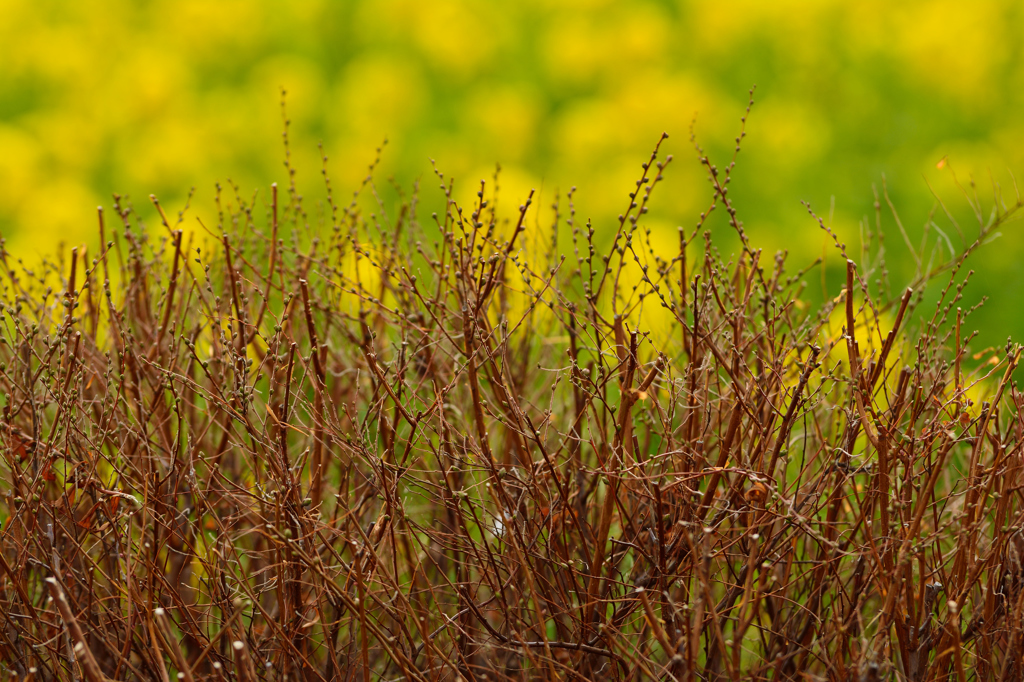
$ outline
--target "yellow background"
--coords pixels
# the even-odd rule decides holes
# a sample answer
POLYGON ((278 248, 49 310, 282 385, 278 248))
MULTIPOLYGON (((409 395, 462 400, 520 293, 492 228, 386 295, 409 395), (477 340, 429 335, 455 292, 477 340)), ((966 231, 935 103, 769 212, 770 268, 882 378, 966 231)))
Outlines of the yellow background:
MULTIPOLYGON (((975 229, 966 203, 954 188, 950 167, 966 185, 971 173, 988 199, 994 179, 1012 196, 1011 171, 1024 172, 1024 8, 1017 2, 746 1, 742 2, 377 0, 371 2, 191 0, 132 2, 63 2, 0 0, 0 228, 12 253, 32 261, 59 242, 96 244, 95 205, 110 205, 111 192, 127 193, 145 220, 154 220, 147 194, 156 193, 173 217, 193 185, 197 191, 186 223, 216 225, 212 185, 231 178, 246 196, 274 181, 284 183, 279 87, 287 88, 299 187, 312 203, 323 198, 318 141, 324 142, 335 190, 346 195, 357 187, 383 138, 389 138, 378 177, 422 184, 425 204, 437 205, 439 196, 428 159, 459 182, 466 197, 502 163, 504 207, 512 209, 532 186, 541 191, 540 207, 576 185, 577 216, 594 220, 599 238, 611 231, 641 166, 662 130, 676 159, 649 218, 656 242, 674 248, 676 225, 692 226, 711 195, 688 139, 690 123, 719 166, 726 166, 751 85, 759 89, 731 191, 755 246, 790 249, 796 267, 821 254, 826 239, 798 202, 807 199, 854 249, 860 241, 860 220, 873 217, 872 188, 885 176, 904 223, 915 240, 934 203, 928 183, 947 201, 969 241, 975 229), (935 163, 948 154, 951 166, 938 170, 935 163)), ((990 341, 1024 336, 1024 318, 1014 313, 1024 280, 1019 265, 1024 243, 1013 226, 1000 241, 980 253, 972 300, 988 294, 993 300, 967 326, 983 326, 990 341)), ((891 216, 882 215, 894 287, 909 279, 912 268, 891 216)), ((960 239, 940 210, 935 219, 956 244, 960 239)), ((837 268, 830 268, 830 296, 840 288, 837 268)), ((721 221, 712 225, 730 243, 721 221)))

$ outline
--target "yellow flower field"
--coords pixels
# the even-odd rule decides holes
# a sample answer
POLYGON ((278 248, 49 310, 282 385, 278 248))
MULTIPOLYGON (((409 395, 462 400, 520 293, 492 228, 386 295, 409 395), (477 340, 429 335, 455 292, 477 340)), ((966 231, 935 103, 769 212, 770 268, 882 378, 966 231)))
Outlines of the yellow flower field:
MULTIPOLYGON (((279 89, 286 88, 299 189, 314 199, 323 197, 318 142, 323 142, 335 188, 346 194, 357 187, 382 140, 389 139, 378 177, 423 181, 427 206, 439 203, 429 158, 469 197, 500 161, 505 209, 512 211, 530 188, 538 188, 543 209, 575 185, 577 215, 594 220, 600 239, 628 201, 622 192, 663 130, 677 159, 649 218, 671 244, 678 224, 693 222, 711 196, 688 140, 690 124, 717 164, 727 164, 751 85, 758 88, 732 192, 743 199, 744 221, 753 241, 769 253, 785 247, 803 262, 821 255, 825 238, 799 202, 806 199, 853 246, 861 240, 861 220, 874 221, 872 186, 885 179, 915 244, 934 202, 929 183, 970 233, 972 217, 952 178, 973 175, 989 194, 993 180, 1011 192, 1011 172, 1024 167, 1024 120, 1019 117, 1024 81, 1024 12, 1016 2, 909 2, 895 9, 883 2, 621 2, 601 1, 488 3, 463 0, 353 2, 181 1, 76 3, 0 0, 0 226, 9 250, 28 260, 50 251, 54 242, 95 244, 94 206, 128 193, 143 218, 156 218, 146 196, 154 192, 174 214, 196 187, 186 226, 215 228, 214 185, 231 179, 245 196, 284 179, 279 89)), ((1024 322, 1005 321, 1023 240, 1013 233, 983 256, 991 262, 972 289, 994 299, 977 317, 995 341, 1024 331, 1024 322)), ((894 287, 912 275, 912 260, 887 211, 883 211, 894 287)), ((835 296, 842 272, 826 274, 835 296)))

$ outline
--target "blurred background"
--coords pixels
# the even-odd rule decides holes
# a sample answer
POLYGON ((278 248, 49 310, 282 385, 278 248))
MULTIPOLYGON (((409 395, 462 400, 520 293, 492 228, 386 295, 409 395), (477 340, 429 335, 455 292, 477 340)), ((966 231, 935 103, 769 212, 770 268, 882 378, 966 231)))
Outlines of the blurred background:
MULTIPOLYGON (((677 249, 677 226, 692 227, 712 195, 689 139, 690 125, 720 168, 728 164, 751 87, 756 84, 755 102, 731 191, 753 243, 770 253, 788 248, 794 271, 828 251, 825 294, 839 294, 842 268, 828 240, 800 202, 807 201, 857 254, 865 221, 875 222, 874 191, 885 181, 912 243, 917 244, 927 221, 934 220, 957 249, 962 239, 932 194, 941 197, 969 243, 978 224, 952 176, 967 188, 973 175, 986 208, 997 182, 1013 201, 1012 172, 1024 173, 1024 4, 1012 1, 849 2, 836 0, 694 2, 589 0, 492 2, 464 0, 295 0, 150 0, 73 3, 52 0, 0 0, 0 229, 12 253, 30 262, 59 243, 96 245, 95 205, 110 206, 112 192, 128 194, 143 217, 155 218, 146 196, 155 192, 172 217, 195 187, 187 225, 215 225, 214 182, 232 180, 245 196, 288 181, 282 164, 280 87, 286 88, 298 187, 311 203, 324 198, 317 142, 323 142, 335 191, 346 196, 358 186, 383 139, 388 138, 378 175, 408 186, 419 180, 425 206, 441 205, 430 159, 470 197, 501 162, 503 206, 511 212, 533 186, 544 209, 575 185, 577 218, 593 219, 599 239, 610 239, 643 162, 664 130, 674 161, 649 217, 653 240, 670 254, 677 249)), ((983 342, 1001 345, 1009 333, 1024 341, 1024 318, 1016 309, 1024 284, 1022 227, 1010 224, 1001 238, 978 253, 970 300, 992 299, 967 325, 984 329, 983 342)), ((896 290, 913 275, 914 261, 887 207, 881 212, 892 283, 896 290)), ((736 248, 721 218, 711 226, 725 248, 736 248)), ((813 273, 809 289, 822 296, 821 275, 813 273)))

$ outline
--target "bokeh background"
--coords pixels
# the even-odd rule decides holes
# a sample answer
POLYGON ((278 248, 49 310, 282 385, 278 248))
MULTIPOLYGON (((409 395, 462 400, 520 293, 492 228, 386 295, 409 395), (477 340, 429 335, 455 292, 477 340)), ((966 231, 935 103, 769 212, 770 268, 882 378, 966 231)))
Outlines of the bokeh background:
MULTIPOLYGON (((150 0, 74 3, 52 0, 0 0, 0 229, 13 253, 31 261, 60 242, 96 244, 95 205, 110 205, 111 192, 131 195, 142 216, 154 216, 146 197, 154 192, 173 215, 195 186, 189 222, 215 223, 213 183, 231 178, 246 195, 284 178, 279 88, 286 87, 299 189, 313 202, 323 197, 318 142, 323 142, 336 191, 355 190, 382 140, 389 139, 378 174, 407 185, 420 180, 426 205, 440 201, 429 158, 468 193, 501 162, 504 205, 512 210, 531 186, 541 191, 541 207, 575 185, 577 215, 593 219, 600 239, 612 232, 642 162, 663 130, 675 160, 650 216, 655 241, 674 251, 677 225, 691 227, 711 195, 689 141, 690 124, 720 167, 727 164, 751 86, 757 84, 756 100, 731 191, 755 246, 788 249, 796 266, 821 255, 827 239, 799 202, 808 201, 854 249, 860 242, 864 219, 874 220, 873 189, 884 181, 912 239, 917 240, 940 195, 970 240, 978 229, 950 171, 966 185, 973 175, 988 206, 995 181, 1013 198, 1011 172, 1024 173, 1024 5, 1018 2, 792 0, 699 2, 581 0, 500 2, 461 0, 292 0, 150 0)), ((1024 317, 1016 312, 1024 287, 1022 228, 1012 225, 976 258, 971 300, 992 299, 972 320, 988 343, 1001 344, 1008 334, 1024 340, 1024 317)), ((894 287, 910 278, 914 266, 887 209, 882 218, 894 287)), ((838 294, 840 269, 831 255, 825 288, 838 294)), ((958 246, 960 238, 941 210, 933 218, 958 246)), ((719 220, 711 226, 728 246, 728 230, 719 220)))

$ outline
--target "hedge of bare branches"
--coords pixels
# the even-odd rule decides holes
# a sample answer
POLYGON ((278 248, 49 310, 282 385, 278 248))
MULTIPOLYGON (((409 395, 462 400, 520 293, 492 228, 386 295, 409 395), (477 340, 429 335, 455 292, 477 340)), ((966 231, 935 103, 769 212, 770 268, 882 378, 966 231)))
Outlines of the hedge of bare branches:
POLYGON ((321 230, 293 188, 250 200, 224 190, 214 239, 183 231, 160 210, 162 224, 145 230, 125 198, 100 217, 101 251, 75 249, 33 271, 3 252, 0 387, 3 393, 0 475, 0 670, 20 680, 517 680, 1022 679, 1024 600, 1022 397, 1013 379, 1021 348, 972 350, 960 304, 967 256, 1022 205, 996 196, 991 220, 979 218, 978 240, 962 251, 922 263, 908 289, 890 288, 883 258, 866 250, 856 266, 834 234, 848 267, 845 285, 817 307, 804 294, 805 269, 788 275, 786 253, 767 256, 750 243, 727 193, 733 164, 720 170, 698 149, 713 198, 696 228, 681 229, 675 253, 653 249, 644 214, 669 162, 658 145, 606 239, 576 218, 571 199, 544 215, 573 239, 564 252, 526 229, 537 208, 528 198, 512 221, 499 219, 493 183, 481 183, 474 205, 457 205, 450 181, 438 172, 447 209, 424 220, 412 195, 388 208, 370 179, 347 206, 328 193, 321 230), (717 252, 704 224, 713 211, 725 212, 742 248, 730 258, 717 252))

